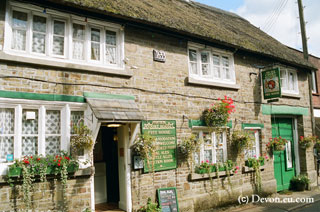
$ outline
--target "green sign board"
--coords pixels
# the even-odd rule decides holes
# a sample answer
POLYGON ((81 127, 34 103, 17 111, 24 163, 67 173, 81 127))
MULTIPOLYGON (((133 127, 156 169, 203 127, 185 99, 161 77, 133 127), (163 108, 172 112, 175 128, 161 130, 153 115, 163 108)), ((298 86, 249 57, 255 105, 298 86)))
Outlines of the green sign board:
MULTIPOLYGON (((141 126, 141 130, 142 134, 148 134, 153 137, 155 137, 158 147, 157 153, 155 158, 154 169, 156 171, 166 170, 173 169, 177 168, 176 149, 177 151, 176 132, 176 120, 154 120, 152 121, 142 121, 141 126)), ((144 171, 148 173, 148 166, 145 160, 144 171)))
POLYGON ((280 69, 278 68, 272 68, 274 69, 270 69, 262 71, 262 77, 263 89, 264 99, 268 99, 277 98, 281 97, 281 92, 280 73, 280 69))

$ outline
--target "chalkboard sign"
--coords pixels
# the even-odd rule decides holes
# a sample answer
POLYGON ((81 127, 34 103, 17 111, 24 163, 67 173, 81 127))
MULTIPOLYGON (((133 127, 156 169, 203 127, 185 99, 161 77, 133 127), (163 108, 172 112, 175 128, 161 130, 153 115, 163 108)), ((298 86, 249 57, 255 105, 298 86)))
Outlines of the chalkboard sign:
POLYGON ((178 202, 177 197, 176 188, 172 187, 170 188, 161 188, 157 190, 158 194, 158 199, 159 205, 161 205, 162 212, 179 212, 178 202))
MULTIPOLYGON (((176 138, 176 120, 155 120, 153 121, 142 121, 141 126, 141 130, 143 134, 145 133, 153 137, 155 137, 158 147, 154 163, 154 170, 157 171, 173 169, 177 167, 176 151, 177 147, 176 138)), ((145 160, 144 171, 149 172, 147 164, 145 160)))

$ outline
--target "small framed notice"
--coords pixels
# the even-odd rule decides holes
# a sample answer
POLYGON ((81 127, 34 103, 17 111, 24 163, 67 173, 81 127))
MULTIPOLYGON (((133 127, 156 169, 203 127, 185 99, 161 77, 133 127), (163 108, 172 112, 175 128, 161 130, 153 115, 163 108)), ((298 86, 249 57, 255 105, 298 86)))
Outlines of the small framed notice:
POLYGON ((175 187, 171 187, 169 188, 161 188, 157 190, 158 198, 159 205, 161 206, 162 212, 179 212, 178 202, 176 189, 175 187))

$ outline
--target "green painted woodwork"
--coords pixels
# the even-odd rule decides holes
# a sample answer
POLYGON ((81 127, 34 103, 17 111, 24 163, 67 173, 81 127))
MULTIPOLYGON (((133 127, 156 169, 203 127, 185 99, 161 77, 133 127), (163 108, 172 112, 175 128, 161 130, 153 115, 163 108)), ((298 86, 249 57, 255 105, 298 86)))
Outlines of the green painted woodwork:
POLYGON ((299 107, 288 106, 270 105, 264 105, 266 104, 262 105, 262 114, 265 115, 271 115, 282 114, 299 115, 309 115, 309 108, 299 107))
MULTIPOLYGON (((147 121, 141 121, 141 130, 142 134, 146 133, 153 137, 155 137, 157 142, 159 146, 155 160, 154 170, 157 171, 173 169, 177 168, 177 150, 176 127, 176 120, 149 120, 147 121)), ((148 172, 150 171, 148 166, 147 161, 145 161, 144 168, 144 172, 148 172)))
POLYGON ((278 137, 280 136, 291 142, 291 150, 292 164, 292 168, 288 168, 286 162, 286 150, 280 151, 273 151, 274 159, 274 172, 275 178, 277 182, 277 191, 281 191, 289 188, 291 178, 296 175, 295 174, 295 166, 294 149, 293 130, 292 119, 290 118, 272 118, 272 137, 278 137))
POLYGON ((242 129, 249 128, 259 127, 260 128, 264 128, 264 124, 256 123, 242 123, 242 129))
MULTIPOLYGON (((195 126, 200 127, 207 127, 207 126, 204 120, 189 120, 188 125, 189 123, 189 128, 191 128, 195 126)), ((227 127, 232 128, 232 121, 230 121, 227 123, 227 127)))
POLYGON ((118 99, 127 100, 135 100, 135 97, 134 96, 126 95, 107 94, 103 93, 84 92, 84 97, 89 98, 106 99, 116 99, 120 100, 118 99))
POLYGON ((52 101, 57 101, 76 102, 85 102, 85 101, 84 97, 80 96, 63 95, 53 94, 46 94, 32 93, 24 92, 6 91, 0 90, 0 97, 8 98, 21 99, 37 100, 52 101))

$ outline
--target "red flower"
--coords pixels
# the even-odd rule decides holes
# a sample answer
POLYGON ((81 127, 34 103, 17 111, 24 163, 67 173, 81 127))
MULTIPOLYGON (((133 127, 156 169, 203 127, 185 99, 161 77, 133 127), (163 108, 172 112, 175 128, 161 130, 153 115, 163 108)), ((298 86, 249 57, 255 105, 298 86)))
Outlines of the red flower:
POLYGON ((52 160, 55 162, 56 162, 56 160, 52 160))
POLYGON ((29 164, 29 161, 28 160, 24 160, 25 165, 26 164, 29 164))
POLYGON ((37 161, 40 161, 40 158, 37 158, 37 161))
POLYGON ((62 162, 60 161, 62 160, 58 160, 58 163, 62 162))
POLYGON ((66 156, 65 155, 65 159, 70 160, 70 158, 66 156))
POLYGON ((56 165, 60 166, 62 164, 59 163, 56 165))
POLYGON ((56 158, 58 158, 58 155, 56 155, 56 158))
POLYGON ((32 156, 29 157, 32 159, 32 156))

